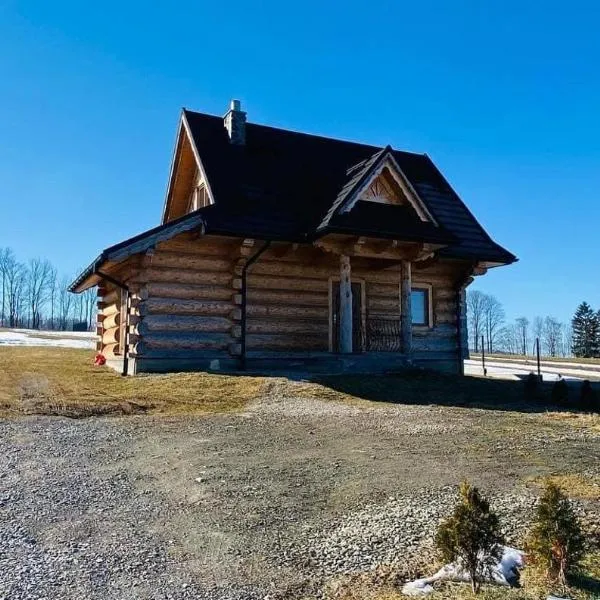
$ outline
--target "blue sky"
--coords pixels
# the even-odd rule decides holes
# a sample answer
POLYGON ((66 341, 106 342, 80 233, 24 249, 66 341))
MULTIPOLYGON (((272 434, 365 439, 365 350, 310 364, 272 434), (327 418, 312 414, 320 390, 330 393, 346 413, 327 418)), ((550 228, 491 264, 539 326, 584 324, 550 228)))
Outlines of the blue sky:
POLYGON ((491 235, 521 258, 517 265, 492 271, 473 285, 503 301, 509 317, 551 315, 567 321, 581 299, 600 308, 600 278, 598 274, 600 215, 600 41, 597 32, 600 9, 594 2, 361 2, 163 2, 53 2, 0 0, 0 246, 11 246, 22 260, 43 255, 69 275, 86 264, 103 248, 159 223, 178 116, 181 106, 222 115, 231 97, 241 98, 250 121, 430 154, 491 235))

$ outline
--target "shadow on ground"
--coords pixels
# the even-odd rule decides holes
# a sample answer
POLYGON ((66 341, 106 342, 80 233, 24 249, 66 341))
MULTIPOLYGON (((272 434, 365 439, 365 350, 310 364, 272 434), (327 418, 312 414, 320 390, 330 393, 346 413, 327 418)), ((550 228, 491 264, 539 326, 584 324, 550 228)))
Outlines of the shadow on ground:
POLYGON ((477 407, 496 410, 528 412, 565 411, 592 412, 589 407, 579 408, 580 383, 568 382, 569 401, 559 405, 551 402, 552 383, 541 383, 534 395, 527 395, 525 382, 462 376, 446 375, 435 372, 419 370, 387 375, 323 375, 311 377, 311 381, 322 385, 339 392, 370 401, 416 405, 434 405, 468 407, 477 407))

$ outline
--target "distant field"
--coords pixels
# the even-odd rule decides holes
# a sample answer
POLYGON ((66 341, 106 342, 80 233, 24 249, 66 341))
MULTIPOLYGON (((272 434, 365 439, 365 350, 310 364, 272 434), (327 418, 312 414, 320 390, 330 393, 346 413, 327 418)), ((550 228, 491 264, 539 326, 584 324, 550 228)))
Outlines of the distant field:
MULTIPOLYGON (((541 363, 570 363, 596 366, 600 367, 600 359, 596 358, 587 358, 563 357, 541 357, 541 363)), ((513 361, 526 362, 535 364, 537 360, 535 356, 514 355, 497 353, 487 354, 486 352, 486 358, 504 361, 513 361)), ((471 352, 470 357, 474 359, 481 359, 481 354, 471 352)))

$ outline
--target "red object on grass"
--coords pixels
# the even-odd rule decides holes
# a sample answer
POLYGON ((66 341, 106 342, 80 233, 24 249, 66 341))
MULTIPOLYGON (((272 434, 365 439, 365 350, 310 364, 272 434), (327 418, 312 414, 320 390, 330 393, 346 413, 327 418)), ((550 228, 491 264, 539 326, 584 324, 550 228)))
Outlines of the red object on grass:
POLYGON ((106 358, 100 353, 98 353, 95 357, 94 361, 94 365, 97 366, 103 366, 106 362, 106 358))

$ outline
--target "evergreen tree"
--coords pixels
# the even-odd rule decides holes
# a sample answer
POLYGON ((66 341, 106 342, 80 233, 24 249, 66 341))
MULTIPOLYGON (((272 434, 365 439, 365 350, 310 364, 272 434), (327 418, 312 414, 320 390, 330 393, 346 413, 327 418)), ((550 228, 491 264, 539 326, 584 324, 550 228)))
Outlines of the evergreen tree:
POLYGON ((460 487, 460 499, 451 516, 441 523, 437 532, 435 542, 443 561, 448 562, 458 562, 469 575, 474 594, 478 592, 485 576, 489 574, 501 555, 501 545, 503 541, 500 530, 498 518, 490 509, 489 504, 480 494, 479 490, 464 481, 460 487))
POLYGON ((564 585, 568 576, 577 570, 585 551, 585 540, 580 525, 569 500, 559 487, 549 481, 537 506, 535 519, 525 544, 528 555, 528 560, 535 566, 542 569, 550 581, 558 582, 564 585))
POLYGON ((583 302, 578 307, 572 320, 573 338, 573 346, 572 350, 574 355, 581 358, 590 358, 599 356, 600 333, 600 321, 599 314, 594 312, 587 302, 583 302))

